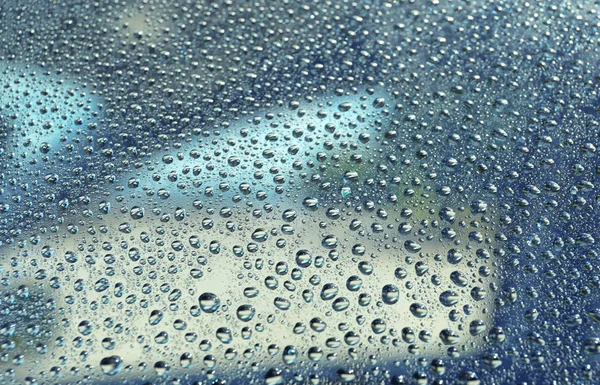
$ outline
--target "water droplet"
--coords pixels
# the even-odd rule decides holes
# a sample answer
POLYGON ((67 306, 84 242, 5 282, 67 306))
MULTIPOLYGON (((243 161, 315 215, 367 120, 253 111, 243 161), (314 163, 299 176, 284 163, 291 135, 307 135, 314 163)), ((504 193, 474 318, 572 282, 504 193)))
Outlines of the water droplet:
POLYGON ((216 312, 219 308, 221 303, 219 298, 215 294, 207 292, 200 295, 199 299, 199 303, 201 310, 207 313, 212 313, 216 312))
POLYGON ((397 303, 399 299, 399 290, 397 286, 390 284, 386 284, 382 289, 382 300, 385 304, 389 305, 393 305, 397 303))
POLYGON ((256 311, 254 307, 251 305, 243 305, 239 306, 236 313, 239 320, 246 322, 251 321, 254 316, 256 311))
POLYGON ((121 357, 114 355, 112 356, 104 357, 100 362, 100 366, 103 373, 107 375, 112 376, 119 374, 122 370, 123 364, 121 357))

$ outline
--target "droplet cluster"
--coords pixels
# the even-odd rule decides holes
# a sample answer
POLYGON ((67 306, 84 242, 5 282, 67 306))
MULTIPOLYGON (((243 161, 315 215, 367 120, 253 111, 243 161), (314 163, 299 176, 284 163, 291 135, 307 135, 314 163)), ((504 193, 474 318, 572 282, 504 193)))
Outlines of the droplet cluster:
POLYGON ((404 0, 376 1, 131 1, 51 2, 5 0, 0 6, 0 384, 340 384, 596 384, 600 367, 600 286, 597 217, 599 162, 600 11, 594 0, 545 2, 404 0))

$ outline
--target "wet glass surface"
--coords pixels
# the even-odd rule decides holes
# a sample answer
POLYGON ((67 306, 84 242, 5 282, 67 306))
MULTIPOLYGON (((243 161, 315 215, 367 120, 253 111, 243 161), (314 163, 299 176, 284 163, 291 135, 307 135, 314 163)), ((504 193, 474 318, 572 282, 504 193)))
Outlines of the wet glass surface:
POLYGON ((411 1, 5 1, 0 2, 0 384, 339 384, 596 384, 600 349, 599 257, 597 248, 598 154, 600 16, 597 2, 411 1))

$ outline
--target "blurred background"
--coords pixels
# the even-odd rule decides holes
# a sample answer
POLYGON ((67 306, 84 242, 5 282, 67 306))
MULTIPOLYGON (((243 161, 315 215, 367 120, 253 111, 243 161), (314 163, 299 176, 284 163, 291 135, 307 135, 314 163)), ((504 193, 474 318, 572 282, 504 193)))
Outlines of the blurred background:
POLYGON ((600 347, 596 231, 598 110, 598 4, 447 1, 168 2, 85 1, 0 3, 0 292, 0 365, 3 383, 268 383, 403 383, 434 384, 595 383, 600 347))

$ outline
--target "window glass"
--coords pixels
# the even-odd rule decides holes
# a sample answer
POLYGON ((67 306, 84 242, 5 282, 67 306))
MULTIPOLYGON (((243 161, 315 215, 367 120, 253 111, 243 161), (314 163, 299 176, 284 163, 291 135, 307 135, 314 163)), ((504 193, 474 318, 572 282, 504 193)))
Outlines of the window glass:
POLYGON ((0 5, 0 384, 469 384, 597 384, 600 312, 597 238, 599 95, 600 20, 597 2, 444 1, 440 0, 340 1, 199 1, 183 0, 3 1, 0 5))

